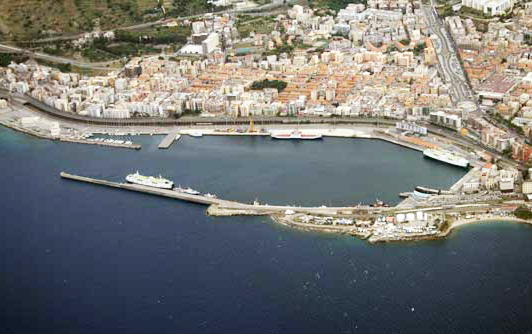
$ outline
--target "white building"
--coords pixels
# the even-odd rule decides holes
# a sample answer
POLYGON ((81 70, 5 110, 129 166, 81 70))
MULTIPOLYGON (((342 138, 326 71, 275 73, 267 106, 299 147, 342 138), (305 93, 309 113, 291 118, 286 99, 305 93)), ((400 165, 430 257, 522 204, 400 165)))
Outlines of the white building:
POLYGON ((217 33, 211 33, 202 43, 202 50, 204 55, 208 54, 214 51, 219 45, 219 37, 217 33))
POLYGON ((522 186, 522 190, 523 194, 532 194, 532 182, 528 181, 525 181, 522 186))
POLYGON ((503 14, 507 9, 512 8, 515 3, 515 0, 462 0, 462 4, 463 6, 472 8, 483 12, 484 14, 495 15, 503 14))
POLYGON ((434 124, 436 124, 455 129, 455 130, 459 130, 463 127, 461 125, 462 119, 460 116, 453 114, 449 114, 443 111, 439 111, 435 112, 431 112, 430 115, 430 122, 434 124))

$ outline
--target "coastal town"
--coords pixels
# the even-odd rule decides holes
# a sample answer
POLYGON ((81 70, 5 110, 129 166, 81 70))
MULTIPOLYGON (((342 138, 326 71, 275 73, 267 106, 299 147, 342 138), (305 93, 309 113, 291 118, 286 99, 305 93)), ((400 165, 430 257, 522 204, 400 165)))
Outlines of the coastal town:
MULTIPOLYGON (((292 4, 271 14, 233 11, 203 14, 193 18, 167 18, 156 23, 162 28, 187 29, 190 33, 181 47, 152 54, 130 56, 119 68, 105 68, 91 73, 61 69, 30 59, 23 62, 11 62, 0 68, 0 124, 40 138, 121 148, 142 149, 134 140, 137 135, 158 134, 166 136, 159 148, 167 148, 182 135, 269 136, 275 139, 316 139, 338 137, 348 140, 381 140, 422 152, 425 157, 464 168, 464 176, 449 189, 431 189, 418 184, 400 194, 404 199, 393 208, 382 203, 364 204, 347 208, 321 208, 275 207, 259 204, 230 204, 210 198, 208 213, 214 215, 270 215, 274 221, 297 228, 351 234, 372 242, 422 239, 444 237, 456 227, 468 222, 504 219, 525 222, 532 217, 532 30, 532 2, 467 0, 449 6, 420 1, 397 0, 369 0, 365 3, 351 3, 338 10, 315 8, 302 4, 292 4)), ((110 43, 126 33, 120 30, 90 31, 73 42, 79 47, 91 42, 110 43)), ((213 5, 254 9, 253 4, 218 2, 213 5)), ((21 49, 1 44, 6 52, 21 49)), ((125 187, 130 190, 143 191, 147 189, 125 187)), ((195 202, 194 197, 178 198, 195 202)))

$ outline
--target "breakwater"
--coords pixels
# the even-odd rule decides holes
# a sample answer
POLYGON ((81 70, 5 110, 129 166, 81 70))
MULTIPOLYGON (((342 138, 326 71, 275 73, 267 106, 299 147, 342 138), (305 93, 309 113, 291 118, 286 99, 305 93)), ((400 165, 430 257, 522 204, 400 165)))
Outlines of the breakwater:
POLYGON ((121 183, 98 179, 61 172, 60 174, 61 178, 82 182, 144 193, 159 196, 171 198, 193 203, 210 206, 208 210, 208 214, 219 216, 246 215, 264 215, 283 214, 288 210, 298 213, 327 215, 328 214, 352 214, 354 210, 369 213, 383 212, 393 210, 393 208, 385 207, 376 208, 368 206, 346 207, 307 207, 291 206, 265 205, 257 203, 252 204, 248 204, 201 195, 194 195, 185 193, 180 191, 157 188, 135 184, 125 183, 121 183))

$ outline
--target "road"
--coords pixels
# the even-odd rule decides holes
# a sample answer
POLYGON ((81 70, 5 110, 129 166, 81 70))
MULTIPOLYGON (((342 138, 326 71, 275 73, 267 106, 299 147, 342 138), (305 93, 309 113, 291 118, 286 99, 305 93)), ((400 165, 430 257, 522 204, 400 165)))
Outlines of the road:
MULTIPOLYGON (((212 12, 212 14, 219 15, 227 14, 246 13, 250 15, 262 16, 275 14, 278 10, 278 7, 283 5, 288 6, 297 2, 294 0, 290 0, 283 4, 283 2, 278 0, 273 0, 271 3, 251 8, 233 9, 223 10, 225 11, 212 12), (255 13, 256 11, 260 11, 260 13, 255 13)), ((199 18, 209 13, 202 13, 193 15, 165 18, 154 21, 131 25, 127 26, 117 27, 109 30, 138 30, 160 25, 167 23, 174 20, 181 20, 199 18)), ((88 31, 76 34, 57 36, 28 41, 23 41, 23 43, 47 43, 57 41, 74 40, 83 37, 88 31)))
POLYGON ((449 93, 455 103, 470 101, 475 101, 474 93, 471 89, 466 79, 467 75, 463 70, 458 59, 458 53, 452 38, 446 29, 444 23, 438 15, 432 3, 431 6, 422 6, 429 28, 433 35, 431 38, 433 42, 439 60, 438 69, 443 79, 449 86, 449 93))
POLYGON ((85 68, 97 70, 103 70, 108 71, 117 70, 106 66, 116 62, 116 60, 106 62, 94 63, 88 63, 82 62, 75 60, 62 57, 54 56, 43 53, 37 52, 33 52, 22 48, 10 46, 4 44, 0 44, 0 50, 15 53, 23 53, 28 55, 32 57, 56 63, 70 64, 81 68, 85 68))

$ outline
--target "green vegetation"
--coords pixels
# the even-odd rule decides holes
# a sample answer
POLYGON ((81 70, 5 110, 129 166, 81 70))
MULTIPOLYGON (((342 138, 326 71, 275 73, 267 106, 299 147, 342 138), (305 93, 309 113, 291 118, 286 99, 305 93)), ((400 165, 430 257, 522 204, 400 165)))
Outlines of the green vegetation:
POLYGON ((532 45, 532 37, 531 35, 527 33, 527 34, 524 35, 524 42, 528 45, 532 45))
POLYGON ((287 84, 286 82, 279 80, 271 80, 265 79, 265 80, 253 82, 251 89, 254 90, 261 90, 265 88, 277 88, 278 92, 282 91, 286 88, 287 84))
POLYGON ((462 7, 458 13, 458 14, 466 16, 470 16, 483 19, 487 19, 491 18, 491 15, 485 14, 480 10, 477 10, 473 8, 462 6, 462 7))
POLYGON ((187 41, 187 37, 191 35, 191 30, 190 26, 180 26, 178 27, 158 27, 157 29, 153 29, 138 31, 133 31, 117 30, 115 36, 115 42, 121 42, 139 43, 166 44, 174 43, 185 44, 187 41))
POLYGON ((18 53, 16 54, 4 53, 0 53, 0 67, 5 67, 9 65, 12 61, 16 63, 26 62, 29 58, 26 56, 18 53))
POLYGON ((74 67, 67 63, 67 64, 51 62, 40 59, 36 59, 37 62, 42 65, 58 69, 59 70, 64 73, 73 72, 77 72, 75 71, 74 71, 74 67))
POLYGON ((185 109, 180 115, 176 114, 175 117, 178 118, 182 117, 183 116, 196 116, 201 114, 201 111, 199 110, 185 109))
POLYGON ((532 219, 532 212, 525 207, 519 207, 514 211, 514 215, 518 218, 526 220, 528 220, 532 219))
POLYGON ((154 20, 163 16, 157 0, 94 0, 90 1, 84 0, 41 0, 37 1, 31 0, 18 0, 16 1, 3 1, 0 15, 5 37, 8 39, 21 41, 40 38, 56 34, 64 34, 91 31, 97 24, 103 30, 154 20))
POLYGON ((1 54, 0 55, 0 65, 1 67, 5 67, 9 65, 12 61, 13 60, 13 56, 11 54, 3 53, 1 54))
POLYGON ((513 118, 513 116, 511 119, 507 119, 501 116, 499 113, 495 112, 493 118, 495 121, 507 127, 512 129, 518 133, 518 134, 523 135, 524 133, 524 131, 522 127, 516 125, 512 122, 513 118))
POLYGON ((353 3, 360 3, 366 5, 367 5, 367 0, 353 0, 355 1, 347 0, 311 0, 308 5, 312 8, 327 8, 336 11, 336 12, 346 7, 348 4, 353 3))
POLYGON ((426 48, 426 44, 424 42, 420 44, 417 44, 413 51, 415 56, 418 56, 423 53, 425 48, 426 48))
POLYGON ((389 45, 387 49, 387 53, 392 53, 390 52, 398 51, 398 50, 397 46, 392 44, 393 45, 389 45))
POLYGON ((273 16, 257 17, 246 15, 240 15, 236 24, 237 29, 240 37, 248 37, 250 32, 252 31, 256 33, 267 34, 271 33, 276 27, 276 23, 273 16))
POLYGON ((269 50, 263 53, 263 54, 267 56, 270 55, 278 55, 278 56, 283 53, 287 53, 289 55, 292 53, 296 46, 284 44, 282 46, 272 50, 269 50))
POLYGON ((187 38, 190 34, 190 26, 182 27, 159 27, 156 29, 147 29, 139 31, 133 31, 117 30, 115 36, 115 40, 111 41, 106 38, 96 38, 81 50, 81 55, 85 58, 91 61, 103 61, 115 59, 121 57, 125 57, 149 53, 155 53, 160 51, 152 46, 159 44, 169 44, 175 49, 186 43, 187 38))
POLYGON ((229 8, 223 7, 215 6, 205 0, 173 0, 173 6, 174 8, 169 11, 169 16, 189 16, 211 12, 221 11, 229 8))

